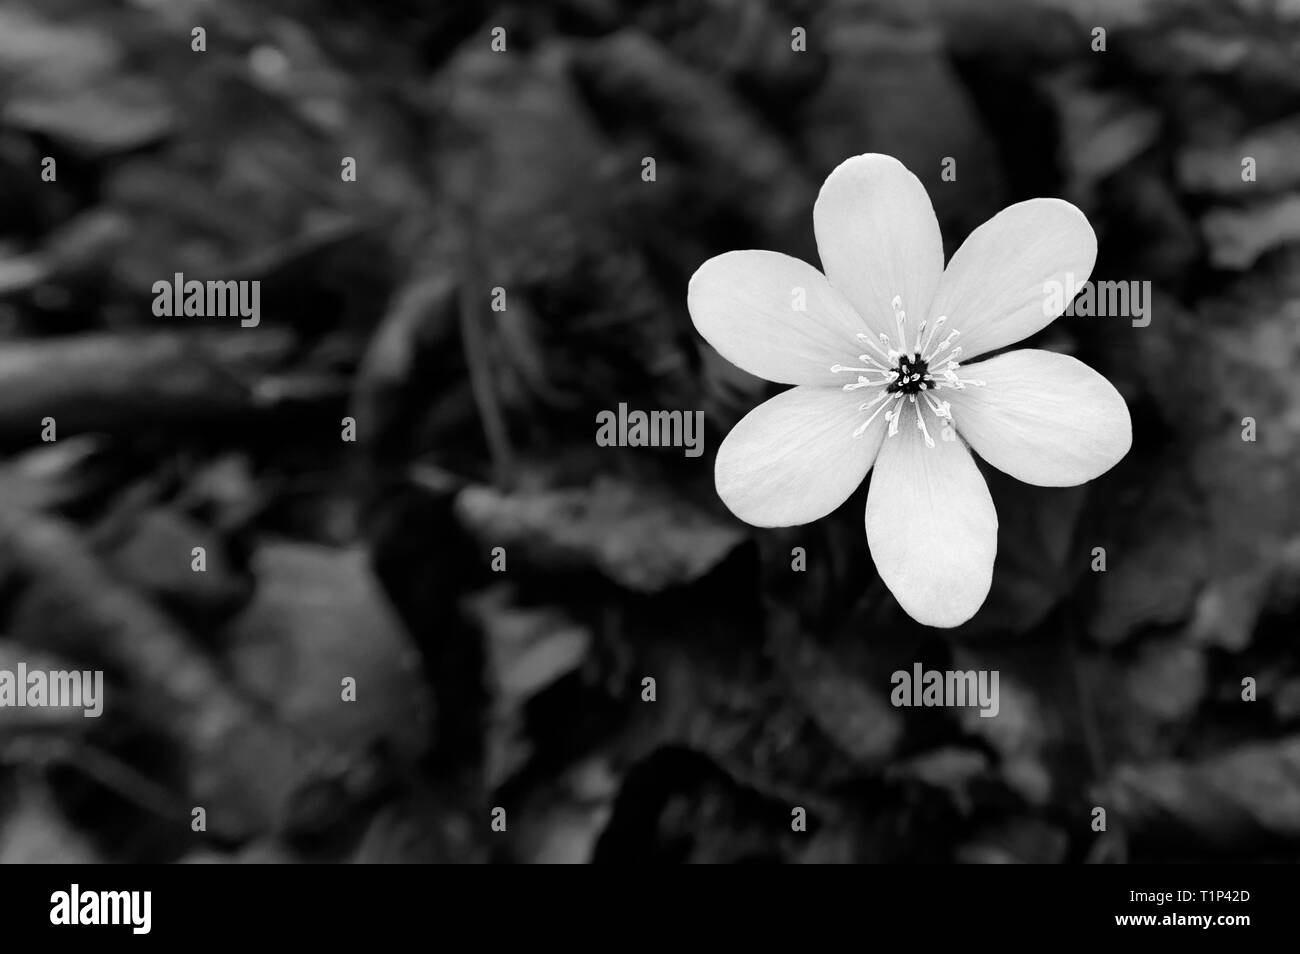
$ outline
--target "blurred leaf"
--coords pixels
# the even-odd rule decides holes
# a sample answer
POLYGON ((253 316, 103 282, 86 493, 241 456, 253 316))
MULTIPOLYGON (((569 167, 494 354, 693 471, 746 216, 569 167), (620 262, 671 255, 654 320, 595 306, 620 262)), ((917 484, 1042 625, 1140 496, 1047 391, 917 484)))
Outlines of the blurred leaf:
POLYGON ((1075 551, 1075 529, 1088 493, 1085 487, 1045 488, 1022 484, 991 467, 980 469, 988 483, 998 512, 998 547, 990 593, 980 611, 958 631, 962 638, 1023 632, 1037 625, 1067 592, 1086 564, 1087 551, 1075 551))
POLYGON ((1060 827, 1040 819, 1028 818, 1014 818, 979 829, 972 840, 958 847, 955 861, 967 864, 1059 864, 1064 860, 1069 841, 1068 833, 1060 827))
POLYGON ((1157 110, 1145 104, 1133 94, 1120 92, 1099 92, 1091 88, 1082 72, 1070 72, 1059 77, 1050 85, 1062 123, 1061 157, 1073 195, 1089 195, 1098 183, 1130 163, 1156 142, 1161 130, 1161 117, 1157 110))
POLYGON ((1265 253, 1283 244, 1300 242, 1300 194, 1289 194, 1279 198, 1268 198, 1237 207, 1217 207, 1206 214, 1202 221, 1202 228, 1209 250, 1211 263, 1217 267, 1239 271, 1247 270, 1265 253))
POLYGON ((1300 738, 1290 737, 1273 742, 1248 744, 1196 763, 1165 762, 1120 766, 1095 794, 1097 804, 1106 806, 1132 830, 1143 834, 1189 837, 1223 851, 1247 852, 1262 845, 1276 845, 1278 839, 1300 841, 1300 738))
POLYGON ((75 24, 58 23, 13 5, 0 10, 0 75, 9 81, 20 79, 36 89, 71 89, 89 87, 98 79, 118 66, 121 55, 108 32, 89 23, 75 24))
MULTIPOLYGON (((991 139, 969 93, 954 70, 940 34, 931 25, 902 26, 866 19, 852 3, 829 5, 816 32, 827 46, 828 72, 820 86, 799 108, 800 136, 805 142, 815 179, 824 176, 848 157, 870 151, 883 152, 900 159, 925 185, 944 228, 946 244, 953 251, 968 233, 1001 208, 1004 186, 991 139), (946 157, 957 158, 956 179, 942 179, 946 157)), ((811 204, 802 213, 809 216, 811 204)))
POLYGON ((1182 486, 1166 484, 1162 477, 1172 482, 1177 471, 1149 471, 1158 490, 1148 495, 1125 523, 1124 538, 1114 543, 1095 537, 1080 553, 1091 564, 1093 545, 1106 543, 1106 570, 1094 574, 1098 593, 1088 630, 1093 638, 1106 645, 1119 643, 1145 626, 1171 625, 1188 618, 1209 570, 1209 540, 1201 525, 1204 518, 1199 506, 1182 486))
POLYGON ((488 846, 491 834, 485 835, 478 830, 479 806, 471 806, 457 800, 458 793, 431 790, 419 785, 412 791, 379 807, 370 818, 364 833, 350 861, 357 864, 480 863, 488 860, 488 846))
MULTIPOLYGON (((96 720, 86 718, 82 708, 52 706, 6 706, 0 710, 0 736, 25 730, 46 729, 62 729, 74 731, 87 731, 96 720)), ((68 659, 22 645, 6 639, 0 639, 0 672, 10 673, 15 681, 14 687, 18 694, 25 697, 27 686, 16 682, 18 666, 24 664, 28 672, 44 672, 73 671, 80 668, 68 659)))
POLYGON ((1207 693, 1207 665, 1203 650, 1182 637, 1144 641, 1134 657, 1091 656, 1082 663, 1085 683, 1098 727, 1098 743, 1110 762, 1158 759, 1181 747, 1187 737, 1193 735, 1194 718, 1207 693))
POLYGON ((895 753, 904 733, 904 721, 899 711, 890 705, 888 694, 891 685, 883 672, 872 672, 873 679, 861 670, 862 658, 852 658, 845 652, 827 652, 806 632, 800 631, 791 615, 773 606, 769 623, 769 647, 780 673, 789 683, 792 696, 843 753, 857 764, 878 765, 895 753))
POLYGON ((0 865, 17 864, 95 864, 102 862, 93 844, 83 833, 78 831, 58 812, 53 794, 43 783, 29 782, 18 786, 16 803, 0 813, 0 865))
POLYGON ((887 778, 917 781, 945 792, 949 795, 960 812, 969 813, 973 807, 973 786, 988 779, 992 773, 988 757, 981 751, 953 746, 945 746, 892 765, 886 771, 887 778))
POLYGON ((74 435, 52 443, 42 444, 14 456, 0 466, 0 492, 10 501, 27 510, 59 509, 80 500, 96 485, 103 482, 107 467, 95 467, 108 443, 101 435, 74 435))
POLYGON ((591 645, 591 634, 561 611, 553 608, 529 608, 512 605, 512 587, 502 584, 466 600, 466 609, 482 629, 487 647, 487 679, 492 698, 492 723, 488 731, 485 777, 487 788, 494 790, 524 765, 532 751, 525 733, 525 707, 533 697, 583 664, 591 645))
POLYGON ((1220 137, 1207 137, 1206 141, 1191 146, 1178 153, 1178 176, 1181 185, 1190 192, 1235 198, 1300 188, 1300 170, 1292 160, 1300 151, 1300 119, 1291 117, 1254 129, 1242 136, 1225 140, 1220 137), (1243 160, 1247 156, 1256 161, 1256 177, 1248 181, 1243 178, 1243 160))
POLYGON ((117 531, 113 540, 105 541, 101 549, 107 549, 106 562, 119 577, 175 609, 200 614, 210 620, 222 618, 238 607, 249 594, 250 583, 238 575, 227 559, 225 543, 208 528, 171 508, 155 506, 124 515, 126 526, 117 531), (192 549, 197 546, 204 548, 206 569, 202 573, 194 571, 192 549))
POLYGON ((29 256, 0 257, 0 297, 27 290, 43 281, 48 276, 49 268, 45 261, 29 256))
POLYGON ((548 47, 533 55, 500 56, 476 40, 466 45, 446 68, 432 94, 444 108, 450 136, 437 160, 446 181, 444 195, 462 221, 471 218, 484 241, 492 245, 494 284, 536 280, 570 261, 584 237, 582 229, 596 228, 602 214, 603 144, 566 72, 559 51, 548 47))
POLYGON ((468 487, 457 496, 455 507, 459 519, 486 547, 503 546, 510 561, 518 560, 533 570, 557 572, 593 569, 631 590, 650 593, 696 580, 717 566, 745 537, 738 527, 722 522, 684 500, 648 486, 638 486, 602 475, 587 489, 541 490, 505 494, 486 486, 468 487))
POLYGON ((227 655, 236 678, 244 689, 263 701, 278 717, 307 737, 325 741, 341 751, 354 753, 378 746, 404 759, 415 760, 427 747, 430 733, 428 707, 418 658, 391 606, 371 574, 366 553, 357 548, 339 549, 289 540, 263 543, 252 558, 258 589, 252 603, 229 625, 227 655), (356 680, 356 702, 342 702, 342 680, 348 676, 356 680))
POLYGON ((1214 296, 1201 299, 1193 316, 1168 302, 1158 333, 1133 335, 1148 387, 1171 417, 1168 425, 1175 440, 1153 486, 1177 501, 1187 486, 1203 515, 1204 531, 1186 517, 1173 515, 1131 525, 1172 537, 1162 551, 1144 555, 1147 577, 1133 586, 1163 587, 1173 578, 1179 593, 1194 586, 1193 637, 1201 643, 1239 650, 1248 644, 1288 545, 1300 535, 1300 509, 1294 507, 1294 488, 1300 480, 1300 394, 1294 386, 1294 369, 1300 357, 1300 247, 1290 247, 1214 296), (1185 374, 1186 355, 1198 355, 1198 373, 1185 374), (1243 440, 1246 417, 1255 420, 1255 440, 1243 440), (1207 568, 1203 579, 1197 584, 1201 554, 1207 568))
POLYGON ((162 139, 173 129, 173 111, 171 105, 153 82, 133 77, 115 77, 86 87, 64 91, 52 97, 47 94, 18 95, 10 99, 5 108, 5 120, 17 128, 46 135, 70 144, 85 153, 98 154, 131 150, 162 139))
MULTIPOLYGON (((664 169, 664 154, 690 168, 688 181, 682 181, 679 210, 724 207, 749 219, 771 245, 796 251, 808 247, 808 219, 816 187, 797 162, 789 145, 759 121, 750 105, 709 75, 683 64, 670 50, 639 31, 625 29, 579 49, 574 57, 577 75, 592 96, 614 115, 638 114, 655 129, 657 141, 665 145, 656 155, 660 177, 671 180, 664 169)), ((622 175, 633 177, 640 171, 634 166, 622 175)))
POLYGON ((525 820, 517 837, 515 851, 521 862, 540 864, 582 864, 592 861, 597 841, 612 813, 613 800, 620 780, 606 758, 597 756, 575 765, 549 786, 532 797, 520 813, 525 820))
POLYGON ((1044 805, 1055 795, 1056 773, 1067 731, 1076 727, 1067 724, 1067 701, 1073 694, 1073 687, 1059 651, 1032 646, 954 646, 953 669, 998 672, 997 715, 984 716, 981 707, 968 705, 955 713, 964 732, 983 739, 999 755, 997 770, 1009 787, 1031 804, 1044 805))

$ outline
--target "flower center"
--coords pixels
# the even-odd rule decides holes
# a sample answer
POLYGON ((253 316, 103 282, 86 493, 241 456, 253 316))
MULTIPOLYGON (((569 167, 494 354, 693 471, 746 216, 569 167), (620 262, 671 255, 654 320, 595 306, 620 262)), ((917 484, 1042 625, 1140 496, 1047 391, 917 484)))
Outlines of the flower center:
POLYGON ((952 345, 960 332, 951 329, 940 341, 935 342, 948 316, 939 316, 930 328, 924 319, 918 327, 915 341, 909 346, 906 331, 906 316, 900 295, 892 299, 897 328, 897 345, 883 332, 877 338, 858 333, 857 339, 870 347, 868 353, 857 355, 862 367, 832 366, 831 372, 856 372, 858 381, 844 385, 843 390, 878 389, 876 396, 858 407, 860 411, 873 411, 852 435, 859 438, 882 411, 889 423, 888 437, 897 435, 902 415, 909 405, 914 408, 916 424, 929 448, 935 446, 926 423, 926 408, 933 414, 943 440, 952 442, 956 435, 949 402, 938 397, 936 391, 984 386, 984 382, 959 376, 961 347, 952 345))
POLYGON ((913 395, 937 386, 928 372, 928 363, 918 354, 900 356, 894 372, 896 378, 885 388, 888 393, 901 392, 906 395, 913 395))

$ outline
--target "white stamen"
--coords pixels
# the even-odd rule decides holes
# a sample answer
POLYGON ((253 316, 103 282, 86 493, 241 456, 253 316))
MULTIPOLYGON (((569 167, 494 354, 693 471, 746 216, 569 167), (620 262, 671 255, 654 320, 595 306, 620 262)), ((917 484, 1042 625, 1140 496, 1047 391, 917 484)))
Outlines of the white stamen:
POLYGON ((876 366, 866 367, 853 367, 836 364, 830 367, 831 373, 851 372, 858 373, 858 385, 845 385, 844 390, 851 390, 856 387, 877 385, 888 383, 897 377, 897 372, 876 366), (863 376, 867 374, 883 374, 886 380, 868 383, 863 376))
POLYGON ((900 295, 895 295, 891 302, 895 317, 901 346, 905 349, 906 345, 905 327, 906 323, 906 315, 900 295))
POLYGON ((946 350, 954 339, 960 335, 959 331, 954 328, 929 355, 924 358, 927 364, 935 360, 935 358, 946 350))
POLYGON ((927 404, 939 419, 951 419, 950 404, 946 401, 941 401, 928 393, 923 394, 927 404))
POLYGON ((923 418, 923 413, 920 404, 916 404, 916 409, 917 425, 923 435, 927 447, 932 448, 936 445, 930 435, 923 418))
MULTIPOLYGON (((889 406, 888 402, 884 400, 891 396, 886 392, 880 395, 875 401, 869 402, 862 405, 858 410, 864 410, 868 408, 873 404, 879 402, 883 402, 853 433, 854 438, 860 437, 881 412, 886 410, 889 406)), ((886 411, 886 417, 888 420, 889 415, 886 411)))
POLYGON ((888 354, 873 337, 862 333, 857 333, 856 338, 864 343, 869 345, 876 350, 879 355, 888 361, 888 354))
POLYGON ((935 335, 947 320, 947 315, 942 315, 937 318, 924 343, 921 347, 919 352, 923 354, 927 352, 935 335))
POLYGON ((844 385, 842 390, 847 391, 851 391, 871 387, 883 387, 891 383, 887 380, 875 381, 868 380, 864 375, 859 375, 856 383, 844 385))

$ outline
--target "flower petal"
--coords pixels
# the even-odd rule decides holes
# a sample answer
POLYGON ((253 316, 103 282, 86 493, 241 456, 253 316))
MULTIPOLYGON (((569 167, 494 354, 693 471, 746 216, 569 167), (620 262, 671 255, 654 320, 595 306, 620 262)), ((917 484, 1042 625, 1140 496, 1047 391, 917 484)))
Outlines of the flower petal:
POLYGON ((904 610, 921 624, 938 627, 954 627, 973 617, 989 593, 997 544, 997 515, 985 481, 965 445, 959 440, 935 440, 935 447, 927 447, 918 431, 905 420, 899 433, 885 440, 878 456, 866 503, 866 532, 869 548, 880 576, 904 610))
POLYGON ((941 315, 949 316, 947 327, 962 332, 956 344, 963 348, 964 360, 1018 342, 1048 325, 1060 315, 1079 287, 1088 279, 1096 259, 1097 239, 1085 215, 1070 203, 1055 198, 1037 198, 1011 205, 974 230, 950 260, 928 312, 931 320, 941 315))
POLYGON ((847 393, 839 389, 800 386, 787 390, 753 409, 732 429, 719 448, 715 465, 715 482, 720 498, 737 517, 752 525, 764 527, 793 526, 815 521, 836 509, 860 485, 875 458, 885 429, 883 412, 862 436, 854 438, 853 431, 868 419, 871 411, 860 411, 862 391, 847 393))
POLYGON ((1025 349, 1010 352, 963 368, 963 376, 985 381, 985 386, 943 391, 950 404, 957 430, 976 452, 992 465, 1023 482, 1043 486, 1072 486, 1092 479, 1107 471, 1128 453, 1132 441, 1130 413, 1122 397, 1106 378, 1073 357, 1048 351, 1025 349))
POLYGON ((856 355, 863 351, 855 336, 866 329, 851 306, 813 266, 793 257, 771 251, 747 250, 729 252, 707 260, 694 274, 688 286, 688 309, 698 331, 723 357, 747 372, 776 383, 842 385, 853 378, 830 372, 833 363, 857 364, 856 355))
POLYGON ((899 295, 913 329, 925 315, 943 272, 942 235, 930 200, 921 182, 896 159, 882 154, 867 154, 848 159, 833 170, 823 184, 814 206, 814 227, 821 261, 830 284, 844 294, 875 333, 887 333, 892 341, 898 341, 892 299, 899 295))

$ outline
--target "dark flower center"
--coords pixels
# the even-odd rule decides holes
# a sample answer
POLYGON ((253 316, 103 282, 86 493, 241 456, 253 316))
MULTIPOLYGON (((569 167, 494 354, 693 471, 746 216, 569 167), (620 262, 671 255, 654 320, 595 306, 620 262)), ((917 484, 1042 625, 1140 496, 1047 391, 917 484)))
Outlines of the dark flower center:
POLYGON ((922 391, 933 389, 935 384, 928 371, 927 362, 921 358, 919 354, 900 356, 895 370, 898 375, 897 379, 888 385, 886 389, 889 393, 902 393, 908 395, 914 395, 922 391))

